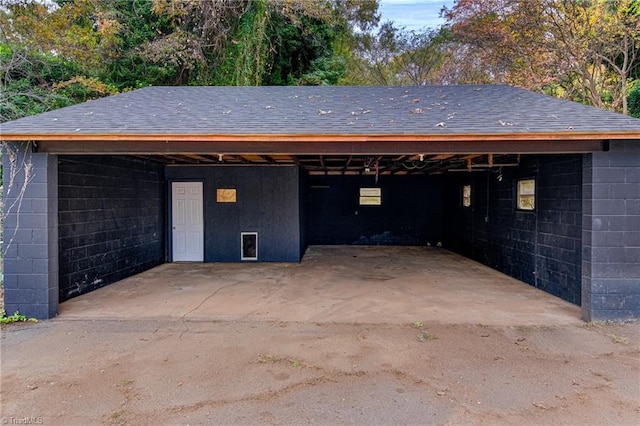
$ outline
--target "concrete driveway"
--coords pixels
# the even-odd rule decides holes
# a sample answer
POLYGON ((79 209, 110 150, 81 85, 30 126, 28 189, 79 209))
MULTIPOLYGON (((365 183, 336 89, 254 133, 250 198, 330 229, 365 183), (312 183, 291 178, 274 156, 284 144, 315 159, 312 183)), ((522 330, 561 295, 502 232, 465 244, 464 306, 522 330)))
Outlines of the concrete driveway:
POLYGON ((454 324, 515 325, 552 325, 580 323, 580 308, 471 260, 441 248, 356 246, 311 246, 300 264, 237 263, 233 264, 172 263, 166 264, 60 304, 60 318, 77 319, 113 319, 180 318, 184 320, 265 321, 335 323, 366 323, 403 324, 420 321, 454 324))

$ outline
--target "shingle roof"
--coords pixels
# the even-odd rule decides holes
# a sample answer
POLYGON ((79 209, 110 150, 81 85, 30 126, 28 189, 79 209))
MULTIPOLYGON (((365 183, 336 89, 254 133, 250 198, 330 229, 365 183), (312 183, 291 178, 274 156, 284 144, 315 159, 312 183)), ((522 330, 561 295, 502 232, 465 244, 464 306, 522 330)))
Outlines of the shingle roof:
POLYGON ((619 114, 502 85, 463 85, 459 86, 363 87, 149 87, 1 124, 0 137, 7 139, 31 138, 72 135, 106 139, 123 135, 420 135, 476 135, 492 135, 503 136, 529 134, 577 135, 602 133, 640 139, 640 120, 619 114))

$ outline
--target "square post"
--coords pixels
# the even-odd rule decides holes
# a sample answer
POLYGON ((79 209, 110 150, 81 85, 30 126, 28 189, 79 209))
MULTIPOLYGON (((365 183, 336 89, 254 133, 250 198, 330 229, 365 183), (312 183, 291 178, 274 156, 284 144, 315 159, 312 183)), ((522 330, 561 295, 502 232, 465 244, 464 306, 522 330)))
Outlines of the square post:
POLYGON ((582 316, 585 321, 640 319, 640 139, 626 141, 611 141, 609 151, 586 154, 583 166, 583 222, 582 285, 582 316))
POLYGON ((56 155, 32 152, 33 143, 3 143, 3 243, 2 247, 4 258, 4 308, 9 316, 17 311, 26 316, 41 319, 51 318, 57 315, 58 309, 58 164, 56 155))

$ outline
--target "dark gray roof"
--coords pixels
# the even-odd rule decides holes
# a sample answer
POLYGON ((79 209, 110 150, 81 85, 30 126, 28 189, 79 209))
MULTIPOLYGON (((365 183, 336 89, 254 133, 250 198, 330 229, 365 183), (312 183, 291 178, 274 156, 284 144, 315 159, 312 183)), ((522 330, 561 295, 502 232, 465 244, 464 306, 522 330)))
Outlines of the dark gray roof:
POLYGON ((640 139, 640 120, 596 108, 558 99, 503 85, 462 85, 458 86, 357 87, 150 87, 4 123, 0 130, 2 137, 14 139, 24 135, 36 140, 38 135, 255 135, 490 135, 547 134, 621 133, 640 139))

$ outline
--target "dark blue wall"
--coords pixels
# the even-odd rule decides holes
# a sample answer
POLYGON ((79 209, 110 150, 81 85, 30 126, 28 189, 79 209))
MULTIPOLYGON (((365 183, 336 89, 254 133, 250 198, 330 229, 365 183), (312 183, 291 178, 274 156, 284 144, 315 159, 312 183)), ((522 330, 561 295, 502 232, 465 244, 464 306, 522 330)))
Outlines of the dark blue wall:
POLYGON ((309 245, 355 244, 380 245, 418 245, 435 244, 442 239, 441 224, 442 208, 441 178, 432 176, 380 176, 377 185, 374 176, 309 176, 308 214, 308 231, 309 245), (382 191, 382 206, 359 206, 359 190, 363 187, 380 187, 382 191))
POLYGON ((577 155, 524 156, 519 167, 502 168, 502 180, 498 180, 498 169, 492 172, 456 173, 447 175, 444 192, 445 220, 445 246, 516 278, 578 305, 581 301, 582 198, 582 155, 577 155), (516 209, 516 181, 525 178, 534 178, 536 182, 536 211, 520 211, 516 209), (472 207, 464 208, 461 202, 461 187, 466 184, 472 185, 472 207))
POLYGON ((308 212, 308 174, 304 169, 300 168, 299 171, 299 199, 300 241, 300 257, 303 256, 308 246, 307 216, 308 212))
POLYGON ((2 143, 2 155, 4 181, 3 192, 3 236, 2 243, 4 267, 3 273, 4 283, 4 309, 11 315, 17 311, 26 316, 40 319, 51 318, 57 314, 59 297, 58 232, 58 159, 56 155, 32 152, 32 144, 19 142, 2 143), (28 164, 32 167, 15 167, 16 164, 28 164))
POLYGON ((584 196, 583 221, 583 319, 587 321, 636 319, 640 318, 640 140, 610 141, 610 151, 585 155, 583 174, 583 192, 584 196))
POLYGON ((60 301, 85 293, 158 265, 164 262, 165 235, 163 166, 129 157, 107 156, 60 156, 58 168, 59 195, 58 200, 59 240, 59 291, 60 301))
POLYGON ((205 262, 241 262, 240 236, 242 232, 258 232, 258 262, 298 262, 301 258, 301 250, 304 245, 300 238, 300 208, 299 169, 294 166, 224 166, 168 166, 165 171, 165 176, 168 181, 202 181, 204 185, 204 227, 205 239, 204 254, 205 262), (216 203, 216 192, 217 188, 229 188, 237 190, 237 203, 216 203))

